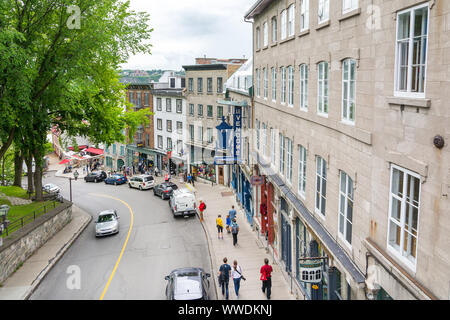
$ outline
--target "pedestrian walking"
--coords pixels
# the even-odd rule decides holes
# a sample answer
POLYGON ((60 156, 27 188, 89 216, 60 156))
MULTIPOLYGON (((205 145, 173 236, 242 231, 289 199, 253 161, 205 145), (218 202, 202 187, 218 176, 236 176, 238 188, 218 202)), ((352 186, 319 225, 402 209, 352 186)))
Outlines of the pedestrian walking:
POLYGON ((228 285, 229 287, 229 281, 231 274, 231 266, 227 263, 227 259, 226 256, 223 260, 223 264, 220 266, 219 271, 218 282, 219 280, 219 285, 222 289, 222 295, 225 295, 227 301, 229 298, 229 290, 228 285))
POLYGON ((227 233, 231 233, 230 224, 231 226, 231 219, 229 214, 228 213, 226 220, 226 227, 227 233))
POLYGON ((76 181, 77 181, 79 174, 77 170, 76 169, 74 173, 73 173, 75 180, 76 181))
POLYGON ((203 222, 203 216, 205 208, 206 210, 206 205, 201 199, 200 201, 199 207, 200 215, 200 221, 203 222))
POLYGON ((220 214, 219 214, 217 219, 216 220, 216 224, 218 231, 218 239, 223 239, 223 221, 220 214))
POLYGON ((231 227, 231 231, 233 238, 233 245, 236 246, 238 241, 239 226, 236 221, 236 219, 235 218, 232 222, 231 227))
POLYGON ((260 270, 261 276, 260 280, 262 281, 262 291, 264 294, 267 289, 267 298, 270 299, 271 293, 271 288, 272 284, 271 279, 271 273, 273 272, 273 268, 269 264, 269 260, 270 259, 266 258, 264 260, 264 264, 261 268, 260 270))
POLYGON ((234 205, 232 205, 232 208, 229 212, 230 218, 232 222, 236 217, 237 212, 236 211, 234 207, 234 205))
POLYGON ((234 260, 232 269, 231 274, 231 276, 233 280, 236 297, 239 298, 240 281, 243 280, 245 281, 246 279, 242 274, 242 270, 240 266, 238 265, 237 260, 234 260))
POLYGON ((159 171, 158 167, 155 167, 155 176, 157 177, 159 173, 159 171))

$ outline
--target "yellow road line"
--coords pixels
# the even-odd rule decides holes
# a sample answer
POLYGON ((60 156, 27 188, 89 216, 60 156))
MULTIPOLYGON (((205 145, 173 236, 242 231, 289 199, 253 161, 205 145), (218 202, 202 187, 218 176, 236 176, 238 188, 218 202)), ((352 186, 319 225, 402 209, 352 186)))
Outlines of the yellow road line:
POLYGON ((133 224, 133 219, 134 217, 133 212, 130 206, 124 201, 120 199, 111 196, 100 194, 96 194, 92 193, 92 195, 100 196, 101 197, 110 198, 112 199, 120 202, 127 206, 130 212, 131 216, 131 221, 128 233, 124 244, 118 259, 117 261, 106 285, 99 300, 103 300, 104 297, 106 293, 113 278, 117 268, 120 262, 128 242, 131 232, 133 224))
POLYGON ((187 183, 184 184, 189 188, 189 190, 193 192, 193 191, 187 183))

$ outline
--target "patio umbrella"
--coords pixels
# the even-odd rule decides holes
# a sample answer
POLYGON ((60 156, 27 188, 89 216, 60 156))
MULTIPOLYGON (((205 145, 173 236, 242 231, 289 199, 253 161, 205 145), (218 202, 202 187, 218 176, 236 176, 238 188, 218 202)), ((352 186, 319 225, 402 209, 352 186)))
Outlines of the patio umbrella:
POLYGON ((65 159, 63 160, 58 164, 65 164, 70 162, 70 160, 69 159, 65 159))

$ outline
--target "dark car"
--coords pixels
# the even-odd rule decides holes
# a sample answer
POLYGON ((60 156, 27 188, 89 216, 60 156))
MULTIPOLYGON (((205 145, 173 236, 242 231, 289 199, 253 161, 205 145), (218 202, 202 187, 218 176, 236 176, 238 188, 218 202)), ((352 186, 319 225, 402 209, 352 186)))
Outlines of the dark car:
POLYGON ((111 184, 118 185, 127 183, 127 178, 123 175, 116 174, 109 177, 104 180, 105 184, 111 184))
POLYGON ((96 172, 92 172, 85 176, 84 179, 87 182, 95 182, 95 183, 104 181, 107 177, 107 176, 106 172, 102 171, 98 171, 96 172))
POLYGON ((175 184, 171 182, 164 182, 154 187, 153 191, 155 196, 159 196, 163 199, 169 199, 172 194, 173 194, 173 190, 177 190, 178 188, 179 187, 175 184))
POLYGON ((212 275, 204 272, 204 270, 200 268, 183 268, 174 270, 164 279, 168 281, 166 288, 166 298, 169 300, 209 300, 209 291, 210 283, 208 278, 212 275))

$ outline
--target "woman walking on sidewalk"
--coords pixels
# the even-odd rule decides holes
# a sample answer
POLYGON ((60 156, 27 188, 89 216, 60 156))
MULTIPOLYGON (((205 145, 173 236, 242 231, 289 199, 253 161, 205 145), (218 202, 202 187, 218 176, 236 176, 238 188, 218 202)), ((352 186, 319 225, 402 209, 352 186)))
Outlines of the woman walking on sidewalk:
POLYGON ((237 299, 238 297, 239 299, 239 295, 240 283, 241 279, 246 280, 244 276, 242 274, 242 270, 240 266, 238 265, 237 260, 234 260, 232 269, 231 274, 234 284, 235 291, 237 299))
POLYGON ((219 214, 217 219, 216 220, 216 224, 218 231, 218 239, 223 239, 223 221, 220 214, 219 214))
POLYGON ((272 283, 271 282, 271 273, 273 272, 273 268, 269 264, 269 260, 270 259, 266 258, 264 260, 264 264, 261 268, 260 270, 261 276, 260 280, 262 280, 262 292, 265 293, 266 288, 267 290, 267 297, 270 301, 272 283))

